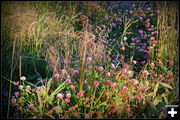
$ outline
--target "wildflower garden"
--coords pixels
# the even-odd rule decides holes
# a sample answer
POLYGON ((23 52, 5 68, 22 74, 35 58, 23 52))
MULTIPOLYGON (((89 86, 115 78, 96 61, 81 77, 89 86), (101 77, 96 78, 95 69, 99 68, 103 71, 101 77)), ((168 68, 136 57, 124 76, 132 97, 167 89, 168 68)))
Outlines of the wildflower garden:
POLYGON ((97 1, 89 2, 91 1, 64 2, 66 1, 38 2, 29 1, 23 2, 9 2, 1 2, 1 30, 1 37, 2 73, 1 77, 2 81, 2 102, 3 118, 83 118, 87 119, 96 118, 167 118, 166 114, 162 109, 167 105, 178 105, 179 101, 179 29, 179 2, 175 1, 144 1, 140 2, 136 1, 97 1))

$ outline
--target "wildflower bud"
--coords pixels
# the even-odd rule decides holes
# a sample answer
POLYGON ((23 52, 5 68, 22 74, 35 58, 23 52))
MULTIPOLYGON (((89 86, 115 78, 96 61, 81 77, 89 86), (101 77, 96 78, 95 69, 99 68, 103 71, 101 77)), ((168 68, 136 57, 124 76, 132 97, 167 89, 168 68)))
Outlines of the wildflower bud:
POLYGON ((66 96, 67 98, 71 98, 71 93, 67 93, 66 96))
POLYGON ((84 93, 83 91, 80 92, 79 93, 78 91, 77 96, 82 97, 83 97, 84 93))
POLYGON ((33 87, 32 92, 36 92, 36 88, 34 88, 33 87))
POLYGON ((124 37, 125 42, 127 39, 127 37, 124 37))
POLYGON ((125 69, 129 69, 129 65, 128 64, 124 64, 123 68, 125 69))
POLYGON ((28 85, 27 84, 26 89, 30 90, 28 89, 31 89, 30 85, 28 85))
POLYGON ((19 90, 22 90, 24 86, 23 85, 19 85, 19 90))
POLYGON ((106 71, 106 76, 110 77, 111 73, 110 75, 110 72, 106 71))
POLYGON ((75 75, 79 75, 79 71, 78 70, 74 70, 73 73, 75 75))
POLYGON ((70 87, 71 90, 75 89, 75 87, 76 86, 72 85, 70 87))
POLYGON ((59 74, 55 74, 54 77, 55 78, 59 78, 61 76, 59 74))
POLYGON ((29 104, 28 107, 29 110, 32 110, 33 109, 33 105, 31 104, 29 104))
POLYGON ((124 51, 125 49, 125 47, 123 47, 120 49, 124 51))
POLYGON ((92 62, 92 58, 91 57, 87 57, 86 60, 87 63, 91 63, 92 62))
POLYGON ((98 71, 100 71, 100 72, 104 70, 104 69, 101 65, 99 68, 98 66, 98 71))
POLYGON ((27 77, 24 76, 20 77, 20 80, 24 80, 23 81, 27 79, 25 78, 27 77))
POLYGON ((17 97, 20 96, 20 92, 16 92, 13 94, 17 97))
POLYGON ((70 99, 67 98, 63 100, 67 103, 70 103, 70 99))
POLYGON ((62 93, 58 93, 56 97, 56 98, 60 99, 58 98, 63 98, 64 96, 64 94, 62 93))
POLYGON ((100 85, 100 82, 96 80, 94 82, 94 86, 97 87, 100 85))
POLYGON ((72 84, 71 80, 72 79, 68 79, 66 83, 70 84, 71 82, 72 84))
POLYGON ((128 91, 128 87, 124 86, 122 89, 123 92, 127 92, 128 91))
POLYGON ((142 87, 141 86, 137 86, 137 89, 141 91, 142 89, 142 87))
POLYGON ((173 60, 172 62, 171 60, 169 63, 169 66, 173 66, 174 64, 173 60))
POLYGON ((14 98, 12 98, 11 101, 12 103, 16 103, 16 99, 14 98))
POLYGON ((142 73, 147 76, 149 75, 149 72, 146 70, 145 69, 142 73))

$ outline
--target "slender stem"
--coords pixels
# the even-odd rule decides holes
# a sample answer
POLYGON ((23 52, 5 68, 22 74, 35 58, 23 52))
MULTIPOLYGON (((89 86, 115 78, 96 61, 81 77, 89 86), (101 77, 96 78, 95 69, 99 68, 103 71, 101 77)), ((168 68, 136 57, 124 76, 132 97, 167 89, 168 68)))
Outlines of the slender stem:
MULTIPOLYGON (((7 117, 8 119, 9 115, 10 105, 11 91, 12 83, 10 81, 9 90, 9 95, 8 104, 7 117)), ((12 60, 15 58, 14 57, 15 47, 16 41, 15 39, 13 46, 12 56, 12 60)), ((12 62, 11 65, 11 70, 10 79, 12 82, 13 72, 13 61, 12 62)))

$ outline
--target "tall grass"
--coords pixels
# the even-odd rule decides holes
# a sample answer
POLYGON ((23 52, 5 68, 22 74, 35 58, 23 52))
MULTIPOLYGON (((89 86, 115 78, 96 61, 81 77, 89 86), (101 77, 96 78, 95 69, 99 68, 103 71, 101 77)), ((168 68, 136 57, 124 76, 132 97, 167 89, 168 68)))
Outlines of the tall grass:
POLYGON ((177 58, 179 50, 178 45, 179 47, 179 12, 178 3, 176 2, 162 2, 164 3, 159 3, 158 6, 160 9, 160 13, 158 15, 158 19, 157 24, 159 28, 159 32, 158 35, 159 39, 159 43, 158 47, 160 50, 159 55, 160 53, 162 57, 167 58, 170 60, 176 61, 175 62, 176 69, 178 66, 178 60, 177 58))

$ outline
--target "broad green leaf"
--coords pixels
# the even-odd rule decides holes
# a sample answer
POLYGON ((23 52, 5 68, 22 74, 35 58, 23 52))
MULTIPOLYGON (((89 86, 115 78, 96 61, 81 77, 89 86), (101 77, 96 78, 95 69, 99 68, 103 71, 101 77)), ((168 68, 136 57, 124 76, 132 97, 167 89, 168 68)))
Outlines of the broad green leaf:
POLYGON ((150 92, 152 93, 148 93, 147 95, 144 96, 153 96, 154 94, 154 92, 150 92))
POLYGON ((172 86, 170 86, 170 85, 163 82, 160 82, 161 85, 172 90, 173 90, 172 86))

